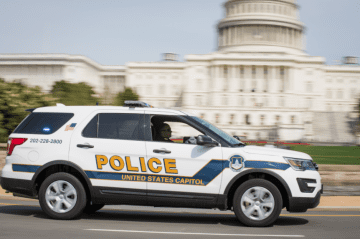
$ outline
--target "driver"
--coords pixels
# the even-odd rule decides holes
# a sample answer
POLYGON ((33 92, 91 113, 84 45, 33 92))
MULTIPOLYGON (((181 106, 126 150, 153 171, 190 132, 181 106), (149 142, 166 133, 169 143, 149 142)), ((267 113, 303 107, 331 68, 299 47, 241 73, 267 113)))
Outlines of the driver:
POLYGON ((165 123, 163 123, 158 126, 158 128, 157 133, 155 139, 155 141, 172 142, 174 142, 170 140, 171 134, 172 133, 171 129, 169 125, 165 123))

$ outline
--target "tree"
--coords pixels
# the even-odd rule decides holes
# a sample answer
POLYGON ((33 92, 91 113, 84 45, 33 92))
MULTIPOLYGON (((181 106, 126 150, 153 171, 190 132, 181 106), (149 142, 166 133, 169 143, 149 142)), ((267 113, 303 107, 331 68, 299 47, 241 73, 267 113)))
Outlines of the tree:
POLYGON ((132 100, 137 101, 139 99, 139 95, 134 92, 133 91, 131 88, 125 88, 125 91, 123 92, 118 93, 114 100, 114 102, 113 104, 117 106, 123 106, 125 102, 125 101, 132 100))
POLYGON ((49 95, 42 93, 40 87, 30 87, 23 85, 19 83, 10 83, 3 81, 5 80, 0 79, 0 142, 6 142, 8 137, 14 130, 17 126, 29 113, 25 111, 25 109, 42 107, 46 106, 55 105, 54 99, 49 96, 49 95))
POLYGON ((56 100, 57 103, 61 103, 67 105, 95 105, 98 101, 99 103, 100 99, 96 97, 94 97, 95 93, 92 88, 92 87, 83 82, 79 83, 69 83, 65 81, 59 81, 54 84, 52 90, 51 89, 52 96, 57 99, 56 100))

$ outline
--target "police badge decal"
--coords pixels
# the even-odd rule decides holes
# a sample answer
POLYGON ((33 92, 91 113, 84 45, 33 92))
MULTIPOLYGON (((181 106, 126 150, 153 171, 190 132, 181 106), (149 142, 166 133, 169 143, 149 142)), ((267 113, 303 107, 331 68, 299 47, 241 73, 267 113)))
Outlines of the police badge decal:
POLYGON ((230 169, 234 172, 240 172, 241 170, 244 166, 244 158, 242 156, 236 155, 232 155, 234 156, 231 156, 229 160, 230 160, 230 165, 229 163, 230 169))

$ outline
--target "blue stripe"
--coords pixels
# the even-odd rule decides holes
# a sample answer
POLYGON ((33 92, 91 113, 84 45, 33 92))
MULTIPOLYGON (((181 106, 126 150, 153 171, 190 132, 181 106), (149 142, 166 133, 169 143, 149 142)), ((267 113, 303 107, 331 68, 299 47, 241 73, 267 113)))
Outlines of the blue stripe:
MULTIPOLYGON (((125 173, 93 171, 84 171, 90 179, 114 180, 119 181, 136 181, 147 182, 168 183, 173 184, 194 185, 205 186, 209 183, 221 173, 225 168, 229 168, 230 162, 222 160, 212 160, 197 173, 192 177, 172 175, 141 174, 131 173, 125 173)), ((283 163, 268 162, 264 161, 245 161, 245 168, 268 169, 273 169, 286 170, 291 166, 283 163)), ((12 167, 14 172, 23 172, 34 173, 42 166, 13 164, 12 167)))
POLYGON ((268 169, 272 169, 287 170, 290 166, 290 165, 282 163, 269 162, 263 161, 245 161, 245 166, 246 168, 250 168, 263 169, 261 168, 268 169))
POLYGON ((34 173, 42 166, 28 165, 12 164, 12 168, 14 172, 23 172, 34 173))

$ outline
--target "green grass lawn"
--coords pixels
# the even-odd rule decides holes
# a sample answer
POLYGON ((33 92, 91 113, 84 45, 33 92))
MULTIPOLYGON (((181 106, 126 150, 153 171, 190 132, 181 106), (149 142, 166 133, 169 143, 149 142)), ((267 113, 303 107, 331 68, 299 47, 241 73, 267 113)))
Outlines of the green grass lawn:
POLYGON ((352 165, 360 165, 360 147, 354 146, 349 147, 339 146, 313 146, 295 145, 290 147, 293 150, 303 152, 309 154, 313 158, 316 163, 321 164, 329 164, 352 165))

